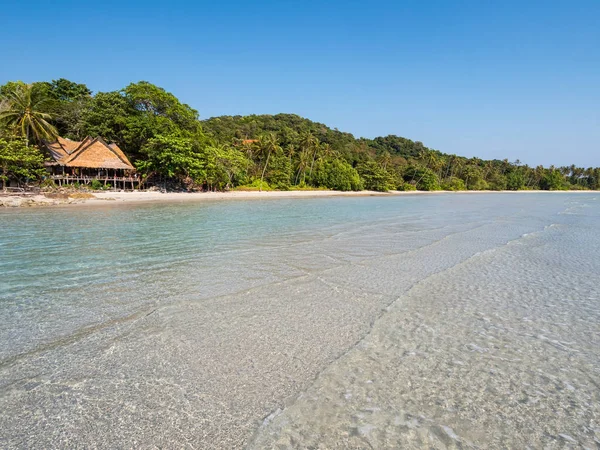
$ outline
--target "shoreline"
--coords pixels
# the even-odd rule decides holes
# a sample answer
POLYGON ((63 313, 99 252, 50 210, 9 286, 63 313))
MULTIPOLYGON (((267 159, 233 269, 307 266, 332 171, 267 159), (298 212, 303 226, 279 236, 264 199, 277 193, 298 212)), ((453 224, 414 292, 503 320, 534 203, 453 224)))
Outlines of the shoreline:
POLYGON ((113 192, 99 192, 64 194, 60 196, 43 194, 29 195, 20 195, 0 193, 0 207, 31 207, 80 205, 93 206, 102 206, 118 204, 133 204, 178 203, 229 200, 282 199, 295 198, 348 197, 377 197, 451 194, 465 195, 480 194, 536 194, 540 193, 553 194, 586 194, 600 193, 600 191, 583 190, 571 191, 548 191, 544 190, 498 191, 390 191, 386 192, 370 191, 341 191, 319 190, 292 190, 288 191, 240 191, 218 192, 171 192, 163 193, 155 191, 113 192))

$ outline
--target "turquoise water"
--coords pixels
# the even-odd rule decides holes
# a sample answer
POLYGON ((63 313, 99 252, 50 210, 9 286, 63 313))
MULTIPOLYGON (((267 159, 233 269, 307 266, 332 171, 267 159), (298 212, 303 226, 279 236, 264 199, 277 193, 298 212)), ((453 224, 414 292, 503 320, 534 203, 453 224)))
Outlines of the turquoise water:
POLYGON ((234 447, 381 447, 524 446, 598 445, 600 430, 595 418, 600 412, 600 303, 598 285, 600 278, 600 203, 597 194, 483 194, 233 201, 184 204, 1 210, 0 219, 0 446, 4 448, 81 446, 229 448, 234 447))

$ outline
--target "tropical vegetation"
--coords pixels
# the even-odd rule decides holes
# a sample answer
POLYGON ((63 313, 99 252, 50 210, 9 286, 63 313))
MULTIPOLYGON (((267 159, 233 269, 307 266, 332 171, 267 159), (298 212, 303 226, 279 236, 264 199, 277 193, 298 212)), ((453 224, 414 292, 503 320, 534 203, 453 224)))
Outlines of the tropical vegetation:
POLYGON ((145 185, 160 184, 179 189, 196 190, 255 189, 259 190, 319 188, 341 190, 514 190, 531 189, 556 190, 600 188, 600 168, 531 166, 506 160, 485 160, 444 153, 427 147, 421 142, 393 135, 371 139, 359 138, 294 114, 223 116, 200 120, 197 111, 160 87, 144 81, 131 84, 119 91, 93 93, 86 85, 61 79, 48 82, 31 83, 10 82, 0 86, 0 179, 5 187, 10 180, 23 185, 41 183, 44 178, 42 143, 58 136, 80 141, 87 135, 102 137, 117 144, 134 163, 145 185))

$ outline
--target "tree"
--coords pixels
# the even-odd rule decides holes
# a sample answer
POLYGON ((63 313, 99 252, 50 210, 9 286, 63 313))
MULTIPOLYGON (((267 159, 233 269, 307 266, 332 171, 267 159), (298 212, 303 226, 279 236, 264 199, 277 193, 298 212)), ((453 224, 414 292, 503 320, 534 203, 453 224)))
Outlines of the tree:
POLYGON ((288 190, 291 184, 290 182, 292 172, 290 160, 280 151, 277 151, 272 154, 268 170, 266 174, 266 179, 269 185, 270 186, 276 189, 284 190, 288 190))
POLYGON ((357 170, 364 183, 365 189, 377 191, 388 191, 395 188, 393 184, 391 175, 377 164, 374 160, 370 160, 358 166, 357 170))
POLYGON ((554 169, 552 170, 547 170, 540 183, 540 187, 545 190, 566 190, 568 185, 564 177, 558 169, 554 169))
POLYGON ((301 136, 300 141, 300 147, 307 157, 310 155, 310 160, 311 160, 309 172, 309 179, 312 175, 312 172, 319 148, 320 144, 318 139, 310 132, 306 132, 301 136))
POLYGON ((507 176, 507 188, 510 190, 518 190, 524 188, 525 182, 522 172, 516 169, 510 172, 507 176))
POLYGON ((63 78, 49 82, 49 95, 53 98, 65 102, 71 102, 90 98, 92 93, 90 89, 84 84, 79 84, 63 78))
POLYGON ((382 166, 383 170, 387 170, 388 165, 390 165, 392 160, 391 155, 386 149, 385 151, 380 154, 377 158, 377 162, 382 166))
POLYGON ((417 180, 414 184, 418 190, 430 191, 439 190, 440 188, 439 181, 436 175, 432 170, 428 168, 416 167, 410 167, 405 174, 405 179, 409 178, 412 180, 417 180))
POLYGON ((177 135, 190 137, 202 134, 197 111, 182 103, 172 94, 159 87, 147 82, 132 83, 121 91, 108 92, 96 94, 83 115, 83 121, 82 132, 93 136, 99 135, 107 139, 118 143, 128 155, 134 158, 143 156, 140 150, 155 136, 177 135))
POLYGON ((105 140, 116 142, 128 153, 132 154, 139 153, 141 148, 136 145, 132 145, 133 139, 127 141, 126 137, 130 122, 135 113, 125 97, 118 92, 115 91, 111 92, 100 92, 96 94, 90 104, 88 109, 84 112, 82 122, 82 132, 87 135, 94 136, 102 136, 105 140))
POLYGON ((299 181, 300 177, 302 177, 302 184, 305 184, 306 180, 306 170, 308 169, 311 159, 310 149, 302 149, 299 155, 297 167, 298 168, 295 183, 297 185, 299 181))
POLYGON ((266 170, 272 153, 282 150, 278 143, 276 135, 273 133, 268 134, 262 135, 259 138, 257 147, 262 158, 266 156, 262 171, 260 182, 259 191, 262 191, 262 186, 266 170))
POLYGON ((465 182, 466 189, 471 190, 483 190, 487 188, 487 184, 483 178, 483 174, 481 169, 478 165, 470 164, 463 169, 462 176, 465 182))
POLYGON ((507 186, 507 180, 505 176, 499 171, 494 170, 487 176, 487 182, 490 190, 506 190, 507 186))
POLYGON ((32 84, 18 84, 5 95, 7 101, 0 113, 0 120, 8 127, 13 129, 24 137, 29 145, 32 139, 39 143, 43 140, 53 140, 57 135, 57 129, 49 122, 52 118, 51 115, 44 111, 49 107, 49 99, 39 89, 35 89, 32 84))
POLYGON ((355 191, 363 189, 363 183, 358 173, 348 162, 338 159, 327 161, 321 161, 317 163, 313 177, 313 182, 316 186, 328 187, 326 188, 342 191, 355 191))
POLYGON ((158 135, 150 139, 146 145, 141 149, 146 158, 137 162, 137 169, 144 174, 146 179, 153 175, 159 174, 165 177, 170 178, 177 179, 182 182, 200 183, 206 179, 206 159, 204 154, 194 145, 194 141, 190 138, 171 134, 172 135, 158 135))
POLYGON ((122 92, 122 93, 135 111, 148 118, 153 118, 160 122, 170 121, 179 128, 188 131, 194 131, 199 127, 198 116, 198 112, 186 104, 181 103, 174 95, 159 87, 145 81, 129 84, 122 92))
POLYGON ((242 152, 232 147, 212 144, 205 148, 204 153, 206 156, 206 177, 209 187, 215 187, 218 189, 229 188, 233 186, 236 181, 245 177, 246 172, 251 163, 242 152))
POLYGON ((461 179, 456 177, 452 177, 448 179, 442 184, 442 188, 443 190, 452 191, 461 191, 466 190, 465 182, 461 179))
POLYGON ((14 179, 20 182, 32 179, 39 179, 45 172, 43 165, 44 158, 41 152, 35 146, 28 146, 26 141, 21 138, 15 139, 0 137, 0 178, 2 182, 2 189, 6 192, 7 183, 10 179, 14 179))
POLYGON ((80 84, 61 78, 50 83, 46 82, 34 83, 34 88, 42 90, 49 99, 49 112, 53 117, 53 123, 61 136, 79 140, 84 139, 83 128, 84 124, 83 120, 84 116, 92 101, 92 91, 84 84, 80 84))

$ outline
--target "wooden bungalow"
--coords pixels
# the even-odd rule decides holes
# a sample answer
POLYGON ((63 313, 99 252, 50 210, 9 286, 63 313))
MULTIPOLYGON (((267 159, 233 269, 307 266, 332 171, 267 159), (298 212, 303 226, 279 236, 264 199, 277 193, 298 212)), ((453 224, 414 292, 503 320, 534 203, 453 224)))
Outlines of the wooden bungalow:
POLYGON ((87 137, 81 142, 74 141, 58 137, 55 142, 44 144, 47 150, 55 161, 45 164, 52 179, 60 185, 77 183, 88 184, 97 179, 105 185, 111 184, 114 188, 129 188, 134 189, 138 179, 133 166, 119 147, 115 144, 108 144, 100 137, 93 138, 87 137))

